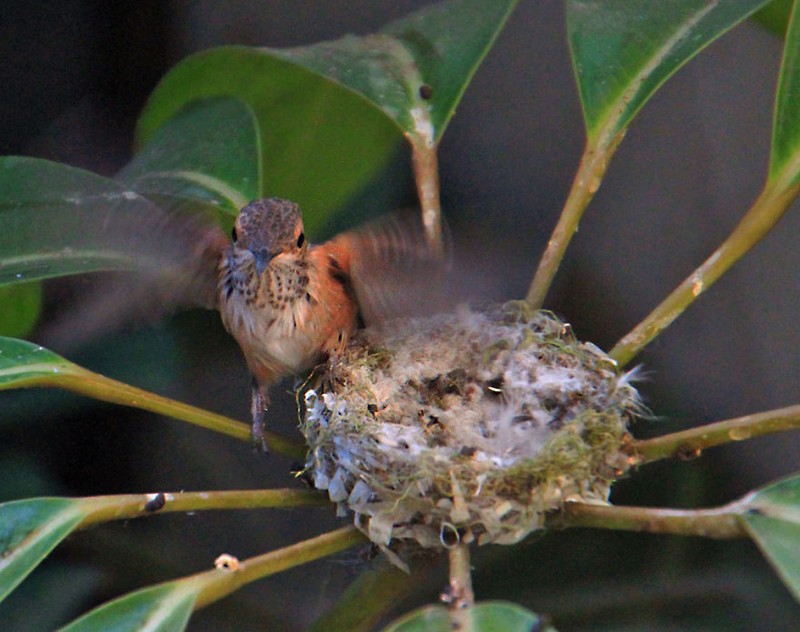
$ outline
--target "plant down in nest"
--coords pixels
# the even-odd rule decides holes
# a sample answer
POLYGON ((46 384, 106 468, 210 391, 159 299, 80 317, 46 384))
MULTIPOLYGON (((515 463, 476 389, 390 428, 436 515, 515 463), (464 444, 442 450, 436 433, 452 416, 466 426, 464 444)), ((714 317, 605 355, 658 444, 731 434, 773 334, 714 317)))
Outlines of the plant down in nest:
POLYGON ((326 490, 341 512, 354 511, 356 525, 397 563, 402 563, 388 547, 394 541, 415 541, 425 548, 448 547, 459 541, 510 544, 543 527, 544 514, 572 501, 607 503, 611 483, 627 469, 628 457, 621 452, 632 416, 642 407, 630 373, 619 373, 615 362, 592 343, 579 342, 568 325, 546 311, 532 311, 519 302, 477 310, 464 307, 448 315, 392 321, 382 327, 360 331, 344 353, 328 363, 312 387, 304 392, 305 412, 302 428, 310 447, 307 467, 317 488, 326 490))

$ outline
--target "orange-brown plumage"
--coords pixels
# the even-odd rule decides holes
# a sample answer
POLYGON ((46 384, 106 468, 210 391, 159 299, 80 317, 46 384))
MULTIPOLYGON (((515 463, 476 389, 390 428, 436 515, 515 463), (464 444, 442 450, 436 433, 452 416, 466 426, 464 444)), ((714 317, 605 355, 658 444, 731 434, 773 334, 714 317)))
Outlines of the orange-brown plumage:
POLYGON ((268 401, 268 388, 281 378, 311 368, 324 357, 341 351, 356 328, 359 312, 369 321, 375 322, 395 315, 403 300, 397 300, 405 289, 401 272, 409 262, 425 262, 427 250, 422 233, 395 219, 344 233, 323 244, 310 246, 305 238, 299 207, 290 201, 271 198, 252 202, 241 210, 233 230, 233 242, 223 251, 219 268, 218 300, 224 325, 240 345, 254 379, 253 400, 254 438, 262 442, 264 414, 268 401))

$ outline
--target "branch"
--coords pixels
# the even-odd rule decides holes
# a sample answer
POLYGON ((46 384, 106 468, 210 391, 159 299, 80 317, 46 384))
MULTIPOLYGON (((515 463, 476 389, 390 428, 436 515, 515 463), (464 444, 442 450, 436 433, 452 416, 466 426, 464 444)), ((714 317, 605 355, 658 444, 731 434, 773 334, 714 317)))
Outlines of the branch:
MULTIPOLYGON (((176 419, 245 441, 252 442, 250 426, 236 420, 123 383, 70 363, 55 374, 39 376, 27 382, 24 386, 54 387, 63 389, 99 400, 152 412, 176 419)), ((292 458, 305 459, 306 447, 299 442, 265 431, 265 437, 270 448, 273 452, 292 458)))
POLYGON ((636 464, 642 464, 676 456, 696 456, 705 449, 728 443, 788 430, 800 429, 800 404, 788 407, 721 421, 650 439, 632 442, 625 450, 636 459, 636 464))
POLYGON ((276 489, 278 490, 241 490, 210 492, 187 492, 101 496, 83 498, 79 501, 87 514, 78 527, 83 528, 103 522, 135 518, 161 513, 215 510, 270 508, 284 508, 302 506, 322 506, 329 505, 327 498, 318 492, 310 490, 276 489))
POLYGON ((609 355, 622 366, 626 364, 669 325, 705 291, 768 233, 783 215, 797 196, 800 184, 784 185, 780 182, 770 181, 733 231, 714 253, 686 279, 640 323, 611 349, 609 355))
POLYGON ((422 219, 428 245, 437 256, 443 256, 442 220, 441 216, 440 193, 438 166, 437 147, 427 135, 421 134, 408 134, 412 150, 412 166, 417 190, 422 212, 422 219))
POLYGON ((581 527, 705 537, 719 539, 731 539, 747 537, 747 533, 740 519, 741 501, 735 502, 718 508, 694 510, 683 510, 642 507, 630 507, 572 503, 565 504, 560 513, 550 515, 546 522, 547 527, 556 528, 581 527))

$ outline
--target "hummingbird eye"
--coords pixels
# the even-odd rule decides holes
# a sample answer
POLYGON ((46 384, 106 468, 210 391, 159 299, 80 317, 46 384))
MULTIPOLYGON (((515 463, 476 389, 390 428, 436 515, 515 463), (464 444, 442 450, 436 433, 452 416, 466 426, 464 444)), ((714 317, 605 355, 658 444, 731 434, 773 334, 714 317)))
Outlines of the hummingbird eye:
POLYGON ((238 240, 236 228, 234 225, 231 231, 231 236, 232 240, 234 243, 238 240))
POLYGON ((297 247, 300 248, 302 247, 305 241, 304 233, 301 232, 297 239, 297 247))

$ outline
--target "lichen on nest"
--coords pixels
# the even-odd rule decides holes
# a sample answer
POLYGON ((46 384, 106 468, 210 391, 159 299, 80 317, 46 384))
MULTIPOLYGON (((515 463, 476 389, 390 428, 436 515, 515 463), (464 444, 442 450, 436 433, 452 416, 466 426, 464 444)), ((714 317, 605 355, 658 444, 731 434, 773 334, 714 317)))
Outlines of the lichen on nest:
POLYGON ((307 466, 317 488, 325 490, 343 513, 353 510, 356 524, 383 550, 393 541, 413 540, 425 547, 445 547, 458 540, 513 544, 543 525, 544 515, 570 501, 607 503, 610 485, 625 469, 627 461, 620 449, 627 432, 627 423, 641 406, 629 374, 620 374, 613 360, 591 343, 579 343, 569 326, 545 311, 534 312, 518 302, 478 310, 462 307, 454 313, 427 318, 399 320, 359 332, 342 355, 330 361, 303 395, 305 410, 302 428, 310 447, 307 466))

